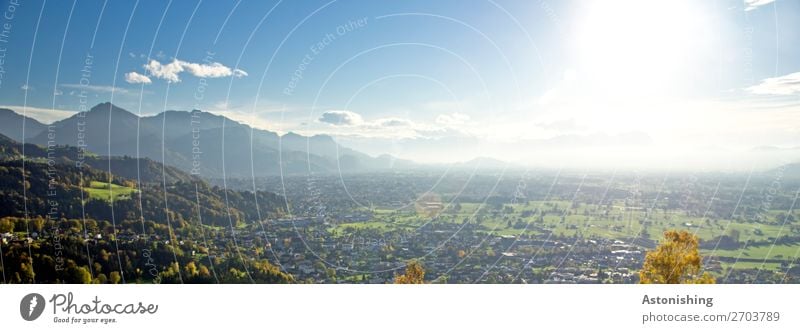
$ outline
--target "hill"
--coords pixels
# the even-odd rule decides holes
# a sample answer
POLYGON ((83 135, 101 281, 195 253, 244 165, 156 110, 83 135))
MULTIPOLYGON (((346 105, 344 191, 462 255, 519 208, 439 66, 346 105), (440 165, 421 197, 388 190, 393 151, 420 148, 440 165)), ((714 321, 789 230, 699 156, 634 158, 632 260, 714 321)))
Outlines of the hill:
POLYGON ((800 180, 800 163, 790 163, 792 164, 787 164, 777 168, 765 172, 775 178, 780 177, 795 180, 800 180))
POLYGON ((228 225, 226 210, 231 213, 234 222, 257 221, 260 214, 251 201, 257 199, 262 213, 269 215, 283 212, 283 200, 277 195, 266 192, 253 193, 249 192, 224 191, 186 173, 151 160, 122 157, 104 157, 86 156, 81 168, 76 162, 77 149, 67 146, 58 148, 52 163, 48 165, 47 152, 44 148, 31 144, 26 144, 26 159, 23 178, 23 162, 20 154, 22 145, 4 136, 0 136, 0 169, 2 167, 0 189, 5 195, 0 200, 0 216, 24 217, 24 200, 17 200, 27 195, 27 213, 31 216, 47 216, 47 201, 54 201, 58 203, 60 215, 66 218, 88 217, 102 219, 112 219, 106 202, 94 202, 88 199, 85 203, 90 209, 84 213, 80 211, 82 192, 86 198, 92 182, 104 182, 120 186, 139 188, 134 198, 147 203, 143 208, 159 208, 155 211, 141 210, 133 200, 125 200, 113 203, 115 217, 123 221, 132 216, 136 216, 153 221, 165 221, 169 213, 175 221, 184 222, 196 219, 196 200, 198 196, 205 204, 200 207, 203 220, 210 224, 228 225), (137 169, 143 181, 136 182, 137 169), (164 188, 163 176, 170 180, 164 188), (225 198, 227 193, 229 208, 226 209, 225 198), (60 194, 53 196, 46 194, 52 191, 60 194), (110 173, 107 167, 111 163, 110 173))
POLYGON ((5 136, 0 136, 0 232, 3 236, 3 273, 13 282, 76 283, 129 281, 190 282, 213 282, 208 266, 220 269, 212 278, 224 282, 248 282, 281 283, 292 282, 293 278, 254 254, 242 259, 234 257, 230 252, 236 244, 227 244, 226 230, 283 216, 285 211, 284 200, 278 195, 267 192, 243 192, 222 189, 176 169, 171 169, 153 161, 128 158, 101 158, 87 156, 84 164, 76 164, 75 158, 80 151, 74 147, 64 146, 55 147, 50 159, 46 158, 49 151, 32 144, 25 144, 26 159, 19 154, 24 146, 5 136), (146 178, 156 179, 156 170, 169 170, 173 180, 165 186, 162 181, 142 182, 92 166, 107 166, 110 161, 111 169, 130 173, 135 169, 135 163, 144 164, 146 178), (208 233, 213 243, 197 242, 208 233), (143 250, 149 251, 147 258, 141 256, 143 250))
POLYGON ((32 118, 21 115, 9 109, 0 109, 0 133, 20 142, 23 138, 23 127, 24 129, 24 138, 27 139, 38 135, 46 130, 46 125, 32 118))

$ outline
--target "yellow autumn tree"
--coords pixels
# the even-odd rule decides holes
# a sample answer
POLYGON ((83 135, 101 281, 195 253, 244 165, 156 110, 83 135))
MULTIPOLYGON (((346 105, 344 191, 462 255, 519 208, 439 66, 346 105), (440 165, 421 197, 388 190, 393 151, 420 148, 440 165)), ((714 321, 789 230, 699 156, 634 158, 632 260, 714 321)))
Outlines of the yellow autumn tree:
POLYGON ((424 279, 425 271, 423 267, 418 261, 412 261, 407 264, 406 268, 405 273, 400 275, 396 274, 394 282, 396 284, 424 284, 424 279))
POLYGON ((702 260, 698 248, 698 238, 689 232, 672 230, 664 232, 664 238, 657 248, 647 252, 643 266, 639 274, 641 284, 713 284, 716 280, 708 273, 701 273, 701 266, 702 260))

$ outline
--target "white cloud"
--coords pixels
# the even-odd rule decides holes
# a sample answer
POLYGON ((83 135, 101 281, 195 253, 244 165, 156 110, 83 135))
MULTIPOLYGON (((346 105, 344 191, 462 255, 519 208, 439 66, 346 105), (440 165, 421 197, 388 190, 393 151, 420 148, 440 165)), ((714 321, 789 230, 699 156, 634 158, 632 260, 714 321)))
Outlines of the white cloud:
POLYGON ((60 86, 64 88, 73 89, 70 93, 70 95, 74 95, 73 91, 77 90, 79 92, 82 90, 98 93, 104 93, 102 94, 111 93, 123 95, 138 95, 138 91, 134 92, 124 88, 109 86, 92 85, 70 84, 61 84, 60 86))
POLYGON ((212 106, 214 110, 226 110, 231 109, 230 104, 229 102, 225 101, 219 101, 212 106))
POLYGON ((125 81, 132 84, 148 84, 152 83, 151 79, 148 77, 144 75, 140 74, 136 72, 130 72, 125 74, 125 81))
POLYGON ((172 62, 179 62, 184 68, 188 72, 198 77, 214 78, 219 77, 225 77, 233 75, 233 70, 221 64, 216 62, 208 64, 204 64, 192 63, 176 60, 172 62))
POLYGON ((757 9, 757 8, 774 2, 776 0, 744 0, 745 6, 745 11, 751 11, 757 9))
POLYGON ((373 119, 365 119, 360 115, 351 111, 339 110, 332 110, 323 113, 317 120, 316 124, 330 124, 334 126, 316 126, 312 124, 306 125, 306 134, 323 134, 366 139, 375 138, 398 140, 420 138, 439 137, 448 137, 457 132, 462 133, 460 129, 427 123, 418 123, 406 118, 396 117, 390 117, 373 119))
POLYGON ((149 63, 143 66, 147 73, 157 78, 161 78, 170 82, 179 82, 180 80, 178 74, 184 70, 183 67, 178 60, 175 60, 171 63, 163 65, 157 60, 151 60, 149 63))
POLYGON ((154 77, 166 80, 170 82, 180 82, 179 73, 186 72, 197 77, 203 78, 236 77, 242 77, 247 76, 247 72, 240 69, 232 69, 220 63, 216 62, 205 64, 197 63, 193 63, 177 59, 174 59, 172 62, 164 64, 156 60, 152 60, 143 66, 147 73, 154 77))
POLYGON ((26 84, 25 84, 21 86, 20 89, 25 90, 25 91, 32 90, 32 87, 26 84))
POLYGON ((410 127, 414 125, 411 121, 407 119, 395 118, 385 118, 374 121, 376 122, 373 123, 379 127, 410 127))
POLYGON ((769 95, 790 95, 800 93, 800 71, 786 75, 772 78, 767 78, 757 85, 747 88, 746 90, 754 94, 769 95))
POLYGON ((233 70, 233 76, 238 78, 239 77, 243 77, 248 76, 248 73, 243 70, 237 68, 233 70))
MULTIPOLYGON (((446 130, 446 129, 430 124, 416 123, 410 119, 398 117, 391 117, 372 119, 365 119, 359 114, 351 111, 343 110, 329 110, 321 114, 313 124, 302 124, 305 129, 305 133, 310 135, 317 134, 324 134, 336 136, 348 136, 364 138, 391 138, 396 139, 413 138, 425 136, 429 133, 446 130), (331 126, 323 126, 326 124, 331 126)), ((303 119, 295 119, 299 121, 303 119)))
POLYGON ((459 113, 454 113, 450 114, 445 114, 439 115, 436 119, 436 123, 449 126, 456 125, 462 125, 468 122, 471 118, 467 115, 459 113))
POLYGON ((319 122, 326 123, 338 126, 352 126, 359 125, 363 123, 363 118, 358 114, 354 112, 343 110, 330 110, 323 113, 318 120, 319 122))

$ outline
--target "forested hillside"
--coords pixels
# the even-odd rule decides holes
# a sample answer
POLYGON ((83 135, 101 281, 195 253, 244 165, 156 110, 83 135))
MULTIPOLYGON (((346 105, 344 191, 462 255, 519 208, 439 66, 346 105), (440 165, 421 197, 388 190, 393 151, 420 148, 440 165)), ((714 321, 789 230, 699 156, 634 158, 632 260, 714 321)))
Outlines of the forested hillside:
MULTIPOLYGON (((111 173, 107 172, 110 159, 92 155, 80 156, 80 150, 64 146, 45 148, 29 144, 24 147, 26 159, 22 158, 22 145, 9 138, 0 136, 0 233, 2 237, 3 274, 8 282, 65 282, 86 283, 154 281, 165 282, 290 282, 293 278, 258 256, 233 256, 239 246, 229 238, 232 230, 281 216, 285 210, 283 198, 275 194, 261 191, 255 193, 224 190, 174 168, 150 160, 125 157, 111 158, 111 173)), ((237 250, 247 253, 265 247, 265 242, 248 242, 249 248, 237 250)))

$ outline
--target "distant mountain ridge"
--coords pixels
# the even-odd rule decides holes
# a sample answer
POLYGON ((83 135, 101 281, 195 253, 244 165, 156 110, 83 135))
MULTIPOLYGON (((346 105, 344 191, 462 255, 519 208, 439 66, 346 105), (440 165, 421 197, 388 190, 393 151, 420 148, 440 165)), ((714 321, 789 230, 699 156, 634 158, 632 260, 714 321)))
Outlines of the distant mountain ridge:
POLYGON ((21 141, 38 135, 44 131, 48 127, 35 119, 21 115, 10 109, 0 109, 0 133, 16 141, 21 141), (23 128, 25 129, 23 136, 23 128))
MULTIPOLYGON (((53 123, 48 126, 30 118, 26 120, 26 142, 46 146, 51 139, 57 144, 83 148, 98 155, 143 157, 175 167, 187 172, 205 177, 243 177, 294 174, 372 171, 414 165, 409 161, 380 157, 373 157, 339 145, 328 135, 303 136, 292 132, 283 135, 249 126, 222 116, 198 110, 188 111, 169 110, 155 115, 140 117, 106 101, 83 113, 77 113, 67 118, 53 123)), ((21 131, 15 132, 9 127, 1 127, 0 132, 17 141, 21 141, 21 131)), ((7 109, 0 114, 21 124, 21 116, 7 109)))

